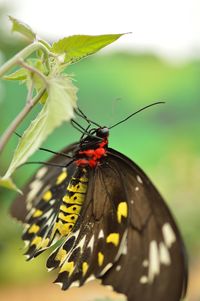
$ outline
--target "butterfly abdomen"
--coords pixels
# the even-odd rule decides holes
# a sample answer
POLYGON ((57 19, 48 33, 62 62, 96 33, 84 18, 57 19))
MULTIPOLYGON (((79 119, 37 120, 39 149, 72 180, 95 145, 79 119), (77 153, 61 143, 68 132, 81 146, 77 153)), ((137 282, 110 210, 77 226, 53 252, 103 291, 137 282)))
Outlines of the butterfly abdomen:
POLYGON ((57 231, 60 236, 65 236, 69 234, 72 230, 79 216, 85 197, 87 191, 88 181, 87 170, 83 168, 83 169, 78 170, 74 176, 73 176, 68 185, 66 190, 66 194, 63 196, 61 205, 60 205, 58 217, 54 227, 55 227, 54 232, 53 230, 54 234, 57 231))

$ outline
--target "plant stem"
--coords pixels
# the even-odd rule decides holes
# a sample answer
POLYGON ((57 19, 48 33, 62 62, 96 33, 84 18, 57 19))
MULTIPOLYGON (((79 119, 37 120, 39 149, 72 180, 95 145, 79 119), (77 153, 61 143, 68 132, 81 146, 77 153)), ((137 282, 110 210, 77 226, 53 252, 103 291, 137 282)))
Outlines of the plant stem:
POLYGON ((36 105, 43 95, 45 93, 46 89, 44 88, 39 91, 39 92, 36 96, 27 102, 25 106, 15 119, 13 121, 4 133, 1 139, 0 140, 0 151, 1 153, 3 149, 11 136, 14 132, 18 126, 24 119, 32 108, 36 105))
POLYGON ((22 66, 24 68, 31 72, 32 72, 36 74, 42 79, 46 86, 48 85, 48 82, 45 76, 37 69, 32 66, 31 66, 27 64, 26 64, 22 59, 18 61, 18 64, 22 66))
POLYGON ((27 57, 35 51, 39 49, 43 50, 45 53, 50 55, 51 53, 44 45, 39 42, 36 42, 29 45, 25 48, 23 49, 19 52, 13 57, 4 64, 0 69, 0 77, 2 77, 6 72, 17 64, 20 60, 25 58, 27 57))

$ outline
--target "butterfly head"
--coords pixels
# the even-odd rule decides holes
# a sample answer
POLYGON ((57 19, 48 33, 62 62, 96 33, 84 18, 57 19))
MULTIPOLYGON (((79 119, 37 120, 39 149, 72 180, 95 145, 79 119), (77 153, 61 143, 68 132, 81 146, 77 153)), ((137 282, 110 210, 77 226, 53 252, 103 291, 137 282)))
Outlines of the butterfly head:
POLYGON ((109 135, 109 131, 108 127, 101 127, 97 129, 96 132, 96 136, 100 138, 107 138, 109 135))

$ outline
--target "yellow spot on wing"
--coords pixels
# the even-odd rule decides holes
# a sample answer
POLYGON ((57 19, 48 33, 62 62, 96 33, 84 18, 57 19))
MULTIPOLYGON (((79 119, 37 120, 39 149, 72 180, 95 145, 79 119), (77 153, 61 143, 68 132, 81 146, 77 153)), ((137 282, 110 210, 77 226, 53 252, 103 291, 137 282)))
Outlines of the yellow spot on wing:
POLYGON ((122 202, 118 205, 117 214, 117 218, 119 223, 121 223, 122 216, 125 217, 127 217, 128 213, 128 209, 127 204, 126 202, 122 202))
POLYGON ((57 178, 56 185, 59 185, 60 184, 66 179, 67 175, 67 171, 63 171, 57 178))
POLYGON ((63 262, 66 257, 67 254, 66 249, 65 251, 62 247, 61 249, 59 249, 55 258, 55 260, 60 262, 61 264, 63 262))
POLYGON ((34 224, 29 228, 28 232, 31 233, 37 233, 40 228, 38 225, 34 224))
POLYGON ((33 217, 37 217, 41 216, 43 212, 42 211, 38 209, 39 210, 35 210, 34 214, 33 212, 33 217))
POLYGON ((47 238, 43 240, 41 246, 40 247, 44 248, 48 246, 49 242, 49 238, 47 238))
POLYGON ((31 245, 36 245, 37 250, 38 249, 40 248, 44 248, 48 245, 49 241, 49 238, 43 239, 41 238, 43 237, 37 236, 32 240, 31 245))
POLYGON ((107 236, 106 241, 108 243, 113 243, 116 247, 119 243, 119 233, 111 233, 107 236))
POLYGON ((74 268, 74 263, 72 260, 71 262, 67 262, 61 267, 63 268, 61 268, 59 273, 66 272, 68 272, 70 276, 73 272, 74 268))
POLYGON ((87 273, 88 267, 88 263, 87 262, 83 262, 82 264, 82 268, 83 276, 87 273))
POLYGON ((48 191, 44 193, 43 198, 44 201, 49 201, 52 197, 52 193, 49 189, 48 191))
POLYGON ((42 237, 38 236, 37 236, 32 240, 31 245, 36 245, 37 248, 40 247, 42 241, 42 237))
POLYGON ((59 232, 61 236, 65 236, 70 233, 74 225, 73 223, 68 223, 64 224, 60 221, 58 222, 56 222, 54 226, 54 229, 53 229, 51 237, 53 237, 56 231, 57 229, 58 231, 59 232))
POLYGON ((99 266, 102 266, 104 260, 104 256, 103 253, 99 252, 98 253, 98 262, 99 266))

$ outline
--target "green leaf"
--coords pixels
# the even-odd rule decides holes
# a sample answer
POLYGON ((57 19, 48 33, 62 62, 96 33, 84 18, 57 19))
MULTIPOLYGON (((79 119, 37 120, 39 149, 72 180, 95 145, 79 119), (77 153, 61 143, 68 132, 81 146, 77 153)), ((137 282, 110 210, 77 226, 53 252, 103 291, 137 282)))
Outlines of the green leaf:
POLYGON ((16 191, 20 193, 22 193, 17 187, 16 185, 11 178, 3 177, 2 179, 0 176, 0 186, 2 187, 16 191))
POLYGON ((28 71, 23 68, 21 68, 12 73, 4 76, 3 79, 8 80, 26 80, 29 73, 28 71))
POLYGON ((11 16, 9 16, 9 18, 12 23, 12 31, 14 32, 18 32, 20 33, 30 40, 33 41, 36 39, 36 33, 34 32, 33 31, 30 27, 30 26, 11 16))
POLYGON ((77 95, 76 97, 77 89, 72 83, 72 80, 65 76, 59 77, 49 79, 48 90, 48 97, 42 109, 36 118, 31 123, 27 130, 24 133, 14 153, 14 155, 10 165, 4 177, 5 178, 9 178, 16 169, 18 167, 22 164, 26 162, 29 157, 40 147, 43 142, 47 137, 55 128, 59 126, 65 121, 69 121, 74 115, 73 109, 76 107, 77 95))
POLYGON ((77 61, 83 58, 96 52, 102 48, 110 44, 116 40, 124 34, 109 34, 107 35, 90 36, 88 35, 76 35, 68 37, 66 37, 58 41, 53 43, 51 50, 53 52, 57 54, 63 54, 65 55, 64 59, 64 63, 68 63, 68 62, 72 63, 77 61))

